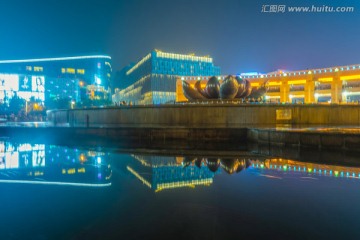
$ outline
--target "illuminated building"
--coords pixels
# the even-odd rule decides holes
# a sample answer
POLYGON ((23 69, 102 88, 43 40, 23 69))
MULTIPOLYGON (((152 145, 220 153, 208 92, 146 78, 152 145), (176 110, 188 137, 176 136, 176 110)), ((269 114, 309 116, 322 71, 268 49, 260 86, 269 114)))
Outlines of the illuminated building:
POLYGON ((64 147, 40 144, 14 144, 4 141, 0 141, 0 183, 32 184, 49 185, 58 185, 84 187, 103 187, 111 185, 110 178, 111 180, 112 171, 105 154, 100 152, 80 151, 77 149, 71 149, 64 147))
MULTIPOLYGON (((341 66, 334 67, 287 72, 283 71, 278 71, 265 74, 252 73, 250 74, 241 74, 241 77, 250 81, 252 87, 258 87, 267 82, 268 90, 265 96, 266 102, 285 103, 341 103, 358 102, 360 99, 360 64, 355 65, 341 66)), ((198 79, 191 76, 182 75, 178 77, 176 85, 176 102, 182 102, 187 101, 182 88, 182 81, 186 81, 190 84, 194 85, 198 79)), ((205 85, 210 77, 200 77, 201 85, 205 85)), ((225 76, 217 76, 220 80, 225 78, 225 76)))
POLYGON ((144 156, 134 155, 132 156, 138 161, 133 161, 127 168, 128 171, 136 177, 144 184, 156 192, 163 190, 184 187, 194 187, 198 185, 208 185, 212 184, 215 173, 206 168, 200 168, 193 165, 185 167, 182 164, 182 157, 180 161, 175 157, 144 156))
POLYGON ((202 57, 190 55, 167 53, 156 50, 154 50, 132 66, 127 66, 120 80, 122 83, 122 89, 116 91, 113 97, 113 102, 117 103, 124 101, 128 103, 139 104, 151 104, 170 103, 175 101, 176 91, 176 79, 178 75, 197 76, 211 76, 220 74, 220 68, 215 66, 214 66, 212 58, 206 56, 202 57))
POLYGON ((104 99, 109 98, 110 94, 111 63, 111 57, 100 55, 94 55, 92 56, 86 56, 53 58, 32 59, 20 60, 0 60, 0 101, 5 102, 12 98, 15 95, 28 101, 32 97, 45 103, 45 105, 53 100, 64 99, 68 101, 79 102, 89 99, 104 99))

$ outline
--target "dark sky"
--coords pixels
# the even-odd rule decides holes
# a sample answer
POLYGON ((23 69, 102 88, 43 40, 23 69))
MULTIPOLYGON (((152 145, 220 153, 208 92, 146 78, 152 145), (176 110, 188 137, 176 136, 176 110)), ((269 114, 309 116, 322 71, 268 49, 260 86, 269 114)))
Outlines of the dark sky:
POLYGON ((298 1, 272 0, 268 1, 214 0, 44 0, 0 0, 0 59, 14 59, 81 55, 97 53, 110 54, 113 59, 113 68, 117 70, 131 62, 139 59, 155 48, 168 52, 183 53, 193 52, 197 55, 209 55, 213 57, 215 64, 221 67, 223 74, 232 74, 249 71, 268 72, 277 69, 286 69, 291 70, 360 63, 360 1, 310 1, 304 0, 298 1), (261 13, 262 6, 267 4, 280 4, 288 6, 350 6, 355 8, 354 13, 261 13))

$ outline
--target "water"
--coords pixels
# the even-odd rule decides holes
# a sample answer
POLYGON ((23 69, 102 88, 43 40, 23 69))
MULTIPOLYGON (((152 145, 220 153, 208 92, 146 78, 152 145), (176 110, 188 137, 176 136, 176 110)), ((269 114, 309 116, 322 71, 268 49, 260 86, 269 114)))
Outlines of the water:
POLYGON ((360 207, 358 203, 360 198, 360 168, 356 166, 344 166, 328 165, 252 155, 243 152, 219 155, 200 153, 195 157, 178 155, 168 156, 149 155, 142 152, 134 153, 120 153, 99 148, 91 149, 39 144, 20 143, 9 140, 0 140, 0 201, 2 207, 0 221, 0 239, 242 239, 268 238, 276 239, 359 239, 360 207))

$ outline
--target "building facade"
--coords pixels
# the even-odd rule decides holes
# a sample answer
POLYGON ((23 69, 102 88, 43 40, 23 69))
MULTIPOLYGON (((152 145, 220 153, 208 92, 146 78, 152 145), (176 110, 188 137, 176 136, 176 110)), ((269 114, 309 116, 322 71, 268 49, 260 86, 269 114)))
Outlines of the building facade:
MULTIPOLYGON (((269 89, 264 97, 267 102, 282 103, 348 103, 360 101, 360 64, 355 65, 339 66, 317 69, 312 69, 288 72, 284 71, 278 71, 265 74, 255 74, 241 75, 241 78, 249 79, 252 87, 257 87, 266 82, 269 89)), ((176 95, 176 101, 181 102, 188 101, 184 95, 182 87, 182 81, 185 80, 193 85, 199 79, 204 87, 209 77, 195 78, 191 76, 181 76, 177 78, 176 95)), ((218 76, 220 80, 225 78, 225 76, 218 76)))
POLYGON ((89 99, 105 99, 110 97, 110 82, 112 69, 110 56, 96 55, 91 56, 66 57, 58 58, 51 58, 16 60, 4 60, 0 61, 0 102, 6 103, 15 96, 22 98, 28 101, 32 98, 41 101, 46 105, 55 100, 64 100, 75 103, 80 103, 89 99))
POLYGON ((154 50, 139 61, 127 70, 122 79, 120 79, 123 83, 124 88, 116 90, 115 94, 113 96, 113 102, 117 103, 123 101, 135 104, 157 104, 174 102, 176 98, 176 82, 177 76, 183 75, 192 76, 211 76, 220 74, 220 67, 214 66, 212 58, 206 56, 202 57, 190 55, 167 53, 156 50, 154 50))

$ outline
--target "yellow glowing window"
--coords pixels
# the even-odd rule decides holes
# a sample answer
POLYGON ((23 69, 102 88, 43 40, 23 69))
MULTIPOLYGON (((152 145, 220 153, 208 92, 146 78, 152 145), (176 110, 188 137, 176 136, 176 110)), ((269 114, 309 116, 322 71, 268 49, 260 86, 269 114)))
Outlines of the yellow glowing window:
POLYGON ((66 71, 66 69, 65 68, 61 68, 61 73, 65 73, 66 71))
POLYGON ((75 74, 75 69, 73 68, 68 68, 67 67, 66 72, 71 74, 75 74))
POLYGON ((34 71, 37 72, 42 72, 43 71, 43 67, 34 66, 34 71))
POLYGON ((32 67, 30 66, 26 66, 26 70, 28 71, 32 71, 32 67))
POLYGON ((77 69, 77 73, 80 74, 85 74, 85 70, 83 69, 77 69))

